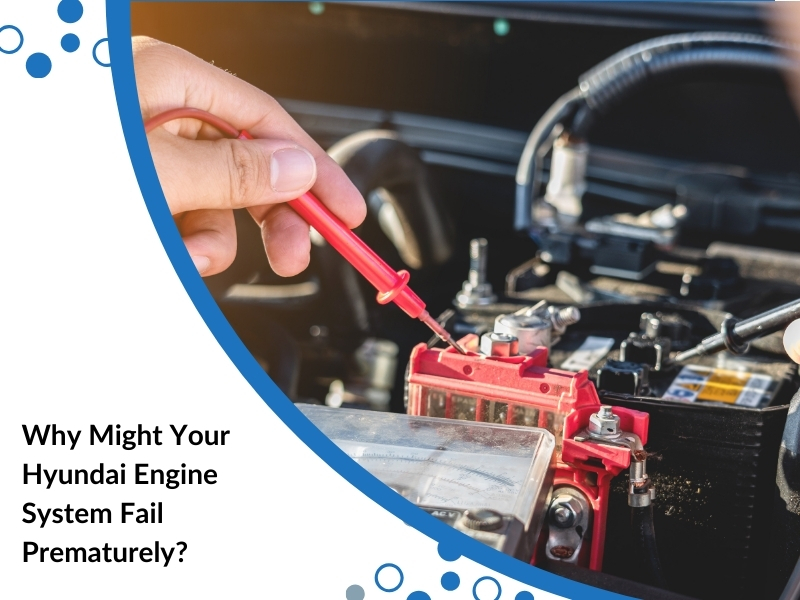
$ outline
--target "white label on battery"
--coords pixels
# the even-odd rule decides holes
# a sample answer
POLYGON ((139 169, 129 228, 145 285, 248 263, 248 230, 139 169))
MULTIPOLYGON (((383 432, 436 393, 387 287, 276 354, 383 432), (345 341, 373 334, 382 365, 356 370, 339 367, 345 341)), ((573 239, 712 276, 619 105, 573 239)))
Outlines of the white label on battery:
POLYGON ((751 407, 758 407, 764 398, 769 395, 768 390, 772 382, 772 378, 768 376, 759 374, 752 374, 745 387, 737 399, 735 404, 751 407))
POLYGON ((678 385, 673 385, 663 394, 662 398, 666 400, 689 402, 694 402, 699 394, 699 391, 694 391, 678 385))
POLYGON ((685 366, 681 371, 661 398, 668 400, 688 402, 693 402, 697 400, 727 403, 750 407, 758 407, 771 396, 772 378, 768 376, 744 371, 734 371, 723 369, 698 366, 685 366))
POLYGON ((591 368, 605 357, 614 344, 614 339, 594 336, 588 336, 577 350, 573 352, 567 360, 561 364, 561 369, 569 371, 578 371, 591 368))

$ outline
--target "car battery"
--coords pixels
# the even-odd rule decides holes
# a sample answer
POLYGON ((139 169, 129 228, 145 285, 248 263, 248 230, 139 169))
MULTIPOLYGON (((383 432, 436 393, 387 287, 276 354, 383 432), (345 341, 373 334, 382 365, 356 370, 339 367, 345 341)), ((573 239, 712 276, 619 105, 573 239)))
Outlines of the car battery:
POLYGON ((540 536, 553 483, 555 439, 550 432, 538 428, 514 427, 358 410, 298 404, 298 408, 326 435, 354 460, 390 488, 433 516, 474 539, 521 560, 530 561, 540 536))
POLYGON ((452 349, 430 348, 421 343, 412 351, 407 380, 407 405, 409 414, 474 422, 543 428, 552 433, 555 439, 556 462, 554 501, 549 512, 547 535, 543 539, 533 562, 546 560, 568 562, 598 570, 602 568, 610 481, 613 477, 630 466, 632 453, 647 443, 649 417, 646 413, 625 407, 615 407, 608 416, 619 426, 619 433, 609 431, 607 440, 602 439, 603 433, 588 435, 592 417, 602 411, 598 394, 586 371, 574 372, 548 368, 548 348, 540 347, 523 356, 515 355, 513 349, 504 356, 495 356, 479 353, 479 341, 477 335, 470 334, 458 341, 468 354, 462 355, 452 349), (623 431, 630 445, 615 443, 623 431))
MULTIPOLYGON (((797 368, 784 356, 770 352, 772 339, 763 339, 744 357, 724 353, 695 359, 689 364, 667 365, 658 370, 649 369, 648 379, 639 385, 617 388, 624 381, 614 373, 624 370, 619 361, 620 348, 633 332, 642 333, 641 316, 662 313, 690 324, 693 331, 682 347, 691 346, 718 330, 726 313, 710 310, 693 310, 655 303, 643 303, 634 307, 613 303, 581 308, 582 318, 551 351, 552 364, 562 365, 586 353, 587 340, 608 340, 603 353, 593 357, 589 378, 596 377, 602 403, 649 413, 648 472, 657 490, 654 515, 661 561, 672 591, 704 598, 736 598, 767 597, 760 574, 773 573, 777 555, 787 554, 787 547, 770 535, 774 524, 773 506, 778 453, 789 407, 788 402, 798 388, 797 368)), ((624 501, 625 482, 614 481, 610 493, 607 545, 615 551, 606 554, 604 572, 629 579, 637 579, 636 566, 629 560, 633 547, 625 529, 631 518, 624 501)), ((647 371, 647 363, 636 365, 647 371)))

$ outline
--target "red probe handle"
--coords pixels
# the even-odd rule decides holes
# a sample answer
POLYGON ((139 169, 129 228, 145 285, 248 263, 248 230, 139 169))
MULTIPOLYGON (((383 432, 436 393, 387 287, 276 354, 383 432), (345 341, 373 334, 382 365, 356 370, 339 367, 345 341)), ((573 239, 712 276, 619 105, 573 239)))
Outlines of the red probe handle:
POLYGON ((309 191, 298 198, 287 203, 378 290, 377 302, 384 304, 393 301, 412 318, 417 318, 425 311, 425 305, 419 297, 407 287, 410 276, 407 271, 396 272, 354 233, 345 225, 319 200, 309 191))
MULTIPOLYGON (((378 290, 377 300, 381 305, 393 301, 412 318, 419 318, 425 310, 425 304, 407 285, 411 275, 403 269, 397 273, 339 219, 318 199, 310 191, 297 198, 288 202, 290 206, 378 290)), ((238 139, 255 139, 249 132, 243 130, 238 134, 238 139)))

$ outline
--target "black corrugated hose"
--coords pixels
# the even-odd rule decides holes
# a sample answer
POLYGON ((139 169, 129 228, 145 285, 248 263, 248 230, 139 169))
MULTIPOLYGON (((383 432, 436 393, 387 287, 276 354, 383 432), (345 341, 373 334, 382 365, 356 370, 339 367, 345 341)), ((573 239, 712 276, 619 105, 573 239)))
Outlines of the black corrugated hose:
POLYGON ((796 69, 800 67, 780 52, 790 49, 789 45, 759 35, 721 32, 670 35, 653 39, 630 47, 614 55, 580 77, 578 86, 557 100, 539 121, 529 136, 519 162, 516 177, 515 229, 528 231, 531 225, 531 208, 538 181, 537 173, 540 150, 556 126, 571 119, 571 133, 585 139, 596 115, 606 111, 615 103, 643 84, 673 73, 697 68, 728 67, 774 71, 796 69))
POLYGON ((643 572, 643 582, 661 588, 666 588, 666 580, 663 573, 656 543, 653 516, 653 508, 651 504, 645 507, 632 507, 631 512, 631 522, 634 539, 635 550, 643 572))

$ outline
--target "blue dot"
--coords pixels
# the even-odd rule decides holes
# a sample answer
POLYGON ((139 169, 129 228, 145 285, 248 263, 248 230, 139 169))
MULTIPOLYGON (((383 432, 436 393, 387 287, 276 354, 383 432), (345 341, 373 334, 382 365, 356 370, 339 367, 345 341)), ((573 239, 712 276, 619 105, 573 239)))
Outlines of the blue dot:
POLYGON ((410 593, 406 600, 431 600, 430 596, 426 593, 422 591, 417 591, 410 593))
POLYGON ((439 542, 437 550, 439 555, 443 560, 450 562, 457 560, 461 555, 455 547, 451 547, 443 542, 439 542))
POLYGON ((69 33, 62 37, 61 42, 61 48, 67 52, 73 52, 77 50, 80 45, 80 41, 77 35, 69 33))
POLYGON ((57 13, 61 20, 67 23, 75 23, 83 16, 83 6, 79 0, 63 0, 58 4, 57 13))
POLYGON ((325 7, 323 2, 310 2, 308 6, 310 13, 314 15, 320 15, 324 13, 325 7))
POLYGON ((19 38, 19 41, 16 47, 10 49, 6 48, 0 47, 0 52, 7 54, 13 54, 21 48, 23 44, 23 35, 20 29, 12 25, 5 25, 0 28, 0 32, 7 30, 15 31, 19 38))
POLYGON ((527 591, 523 591, 519 593, 515 596, 515 600, 534 600, 534 597, 532 593, 527 591))
POLYGON ((456 573, 452 572, 447 572, 442 576, 441 580, 441 584, 444 589, 448 591, 453 591, 459 587, 460 583, 460 578, 456 573))
POLYGON ((33 78, 44 78, 50 73, 52 66, 51 60, 46 54, 40 53, 34 53, 26 60, 26 70, 33 78))

